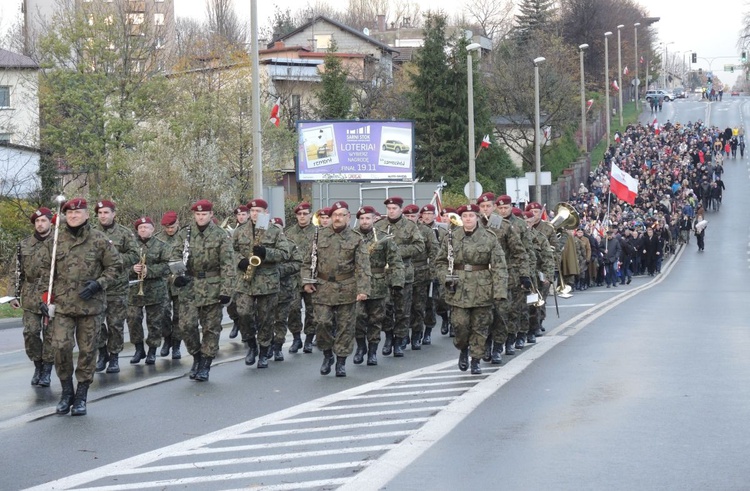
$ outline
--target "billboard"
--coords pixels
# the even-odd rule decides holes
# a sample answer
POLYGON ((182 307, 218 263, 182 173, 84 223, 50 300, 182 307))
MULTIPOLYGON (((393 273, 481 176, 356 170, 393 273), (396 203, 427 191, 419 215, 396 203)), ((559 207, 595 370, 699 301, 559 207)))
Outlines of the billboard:
POLYGON ((414 123, 410 121, 362 120, 358 121, 297 121, 298 142, 297 181, 343 180, 350 181, 412 181, 414 174, 414 123))

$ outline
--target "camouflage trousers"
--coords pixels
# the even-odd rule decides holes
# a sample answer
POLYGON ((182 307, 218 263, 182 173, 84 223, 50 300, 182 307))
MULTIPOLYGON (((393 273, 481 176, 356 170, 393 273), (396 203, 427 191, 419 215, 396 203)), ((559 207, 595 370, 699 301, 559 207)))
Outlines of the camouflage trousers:
POLYGON ((23 325, 23 335, 26 354, 31 361, 42 361, 51 364, 54 360, 54 351, 52 348, 52 330, 51 323, 43 327, 42 315, 24 310, 22 319, 23 325))
POLYGON ((425 312, 427 305, 427 300, 429 292, 430 283, 429 279, 424 281, 415 281, 412 287, 412 291, 410 315, 410 325, 412 338, 417 338, 421 339, 424 330, 425 322, 425 312))
POLYGON ((484 356, 486 340, 493 320, 493 306, 482 307, 464 308, 453 306, 451 310, 451 320, 455 330, 454 346, 460 351, 468 347, 472 358, 480 359, 484 356))
MULTIPOLYGON (((432 289, 432 296, 430 296, 429 291, 426 299, 424 323, 425 327, 434 328, 437 322, 437 316, 439 313, 441 301, 444 305, 440 294, 439 283, 436 279, 431 281, 432 289)), ((443 315, 447 312, 443 305, 442 313, 443 315)))
POLYGON ((182 298, 180 304, 180 322, 178 326, 177 333, 180 339, 184 340, 189 354, 194 355, 199 352, 206 357, 214 358, 218 352, 220 335, 222 328, 223 306, 219 303, 198 307, 188 299, 182 298))
POLYGON ((128 311, 128 296, 117 296, 115 297, 107 297, 106 302, 106 313, 101 324, 98 337, 97 348, 102 348, 106 346, 109 353, 119 353, 123 350, 124 340, 124 326, 128 311))
POLYGON ((57 314, 52 322, 52 346, 54 350, 54 363, 57 375, 61 381, 72 378, 74 373, 73 360, 73 349, 77 343, 78 349, 77 366, 75 370, 75 377, 79 383, 93 383, 96 361, 96 351, 97 337, 102 321, 102 315, 82 316, 73 317, 57 314))
POLYGON ((526 299, 528 292, 522 289, 520 285, 509 287, 511 306, 508 315, 508 334, 516 334, 520 332, 525 332, 529 330, 529 311, 526 299))
POLYGON ((356 303, 356 320, 355 339, 365 339, 370 343, 379 343, 381 338, 381 333, 386 313, 386 298, 379 299, 370 299, 356 303))
POLYGON ((346 357, 352 354, 353 350, 356 319, 356 303, 332 306, 320 304, 314 304, 315 315, 317 324, 317 329, 316 336, 318 348, 323 351, 331 349, 336 356, 346 357))
POLYGON ((393 337, 403 337, 407 336, 409 332, 413 283, 406 283, 402 289, 398 289, 390 288, 389 297, 386 302, 386 315, 383 327, 383 332, 393 332, 393 337))
POLYGON ((314 335, 316 330, 314 322, 314 311, 311 294, 304 291, 294 299, 290 308, 288 323, 288 328, 291 333, 298 333, 303 332, 302 317, 302 302, 304 301, 305 310, 304 325, 304 335, 314 335))
POLYGON ((145 310, 146 322, 148 335, 146 339, 146 344, 150 347, 154 348, 159 347, 161 340, 161 328, 165 324, 164 317, 166 313, 164 309, 164 303, 144 306, 132 306, 128 307, 128 324, 130 343, 144 343, 143 323, 145 310))
POLYGON ((273 343, 283 345, 285 340, 289 322, 291 308, 295 298, 286 296, 284 299, 279 298, 277 306, 277 316, 274 323, 273 334, 273 343))
POLYGON ((171 337, 173 341, 179 341, 180 339, 178 333, 180 302, 179 296, 172 296, 168 298, 163 307, 163 321, 161 333, 164 338, 171 337))
POLYGON ((239 318, 239 313, 238 313, 236 301, 233 299, 227 306, 227 313, 229 317, 232 321, 238 320, 239 318))
POLYGON ((274 335, 274 324, 276 320, 276 310, 278 306, 278 293, 263 295, 250 295, 238 292, 235 296, 235 300, 239 315, 240 331, 243 339, 250 339, 257 335, 257 344, 262 347, 267 347, 271 345, 274 335))
POLYGON ((509 319, 512 311, 512 299, 508 299, 507 301, 495 301, 492 307, 492 313, 493 317, 490 332, 494 343, 505 343, 509 334, 515 334, 516 332, 512 326, 509 319))

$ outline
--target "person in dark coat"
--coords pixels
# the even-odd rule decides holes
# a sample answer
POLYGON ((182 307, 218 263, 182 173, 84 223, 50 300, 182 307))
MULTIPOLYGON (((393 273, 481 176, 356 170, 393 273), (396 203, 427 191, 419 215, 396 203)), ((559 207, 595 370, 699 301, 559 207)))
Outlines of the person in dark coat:
POLYGON ((643 249, 642 249, 645 259, 645 263, 649 276, 654 276, 657 265, 657 258, 662 254, 662 242, 659 236, 655 232, 653 227, 648 227, 643 242, 643 249))
POLYGON ((617 276, 618 264, 620 260, 622 251, 619 239, 615 235, 615 230, 610 228, 606 231, 604 260, 605 268, 605 280, 608 288, 617 283, 617 276))

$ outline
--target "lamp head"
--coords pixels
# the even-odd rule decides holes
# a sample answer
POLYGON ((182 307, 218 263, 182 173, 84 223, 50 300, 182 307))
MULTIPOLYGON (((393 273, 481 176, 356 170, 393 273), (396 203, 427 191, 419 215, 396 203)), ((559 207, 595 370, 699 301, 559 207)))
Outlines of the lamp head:
POLYGON ((478 43, 472 43, 466 46, 466 48, 467 51, 473 51, 477 50, 481 48, 481 45, 478 43))
POLYGON ((610 31, 608 31, 603 34, 605 35, 603 36, 608 37, 612 35, 612 32, 610 31))
POLYGON ((543 57, 538 57, 533 60, 534 65, 537 66, 547 60, 543 57))
POLYGON ((618 30, 623 28, 626 26, 622 25, 618 25, 617 28, 618 30))
POLYGON ((589 48, 589 45, 587 44, 582 44, 577 48, 582 51, 589 48))
POLYGON ((636 26, 636 28, 640 26, 641 25, 640 22, 636 22, 634 25, 635 28, 636 26))

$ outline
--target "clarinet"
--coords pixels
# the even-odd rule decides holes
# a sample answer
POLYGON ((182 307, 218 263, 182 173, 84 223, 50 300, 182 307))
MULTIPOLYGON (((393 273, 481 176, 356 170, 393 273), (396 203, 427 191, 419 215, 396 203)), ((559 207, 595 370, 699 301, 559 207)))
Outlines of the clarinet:
POLYGON ((319 227, 316 227, 315 230, 314 237, 311 254, 310 278, 305 280, 308 283, 317 283, 317 276, 318 272, 317 269, 318 249, 319 227))
POLYGON ((447 257, 448 267, 445 282, 445 286, 448 291, 452 293, 456 292, 458 281, 458 277, 455 273, 454 268, 454 260, 455 262, 453 243, 453 226, 450 226, 448 230, 447 257))
MULTIPOLYGON (((182 261, 186 268, 187 268, 188 261, 190 256, 190 248, 191 230, 191 226, 187 226, 187 232, 183 247, 182 261)), ((183 270, 182 277, 185 273, 183 270)))
POLYGON ((22 272, 22 264, 21 257, 22 259, 21 250, 21 243, 19 242, 17 246, 16 263, 15 288, 15 297, 20 300, 21 292, 21 285, 23 273, 22 272))

